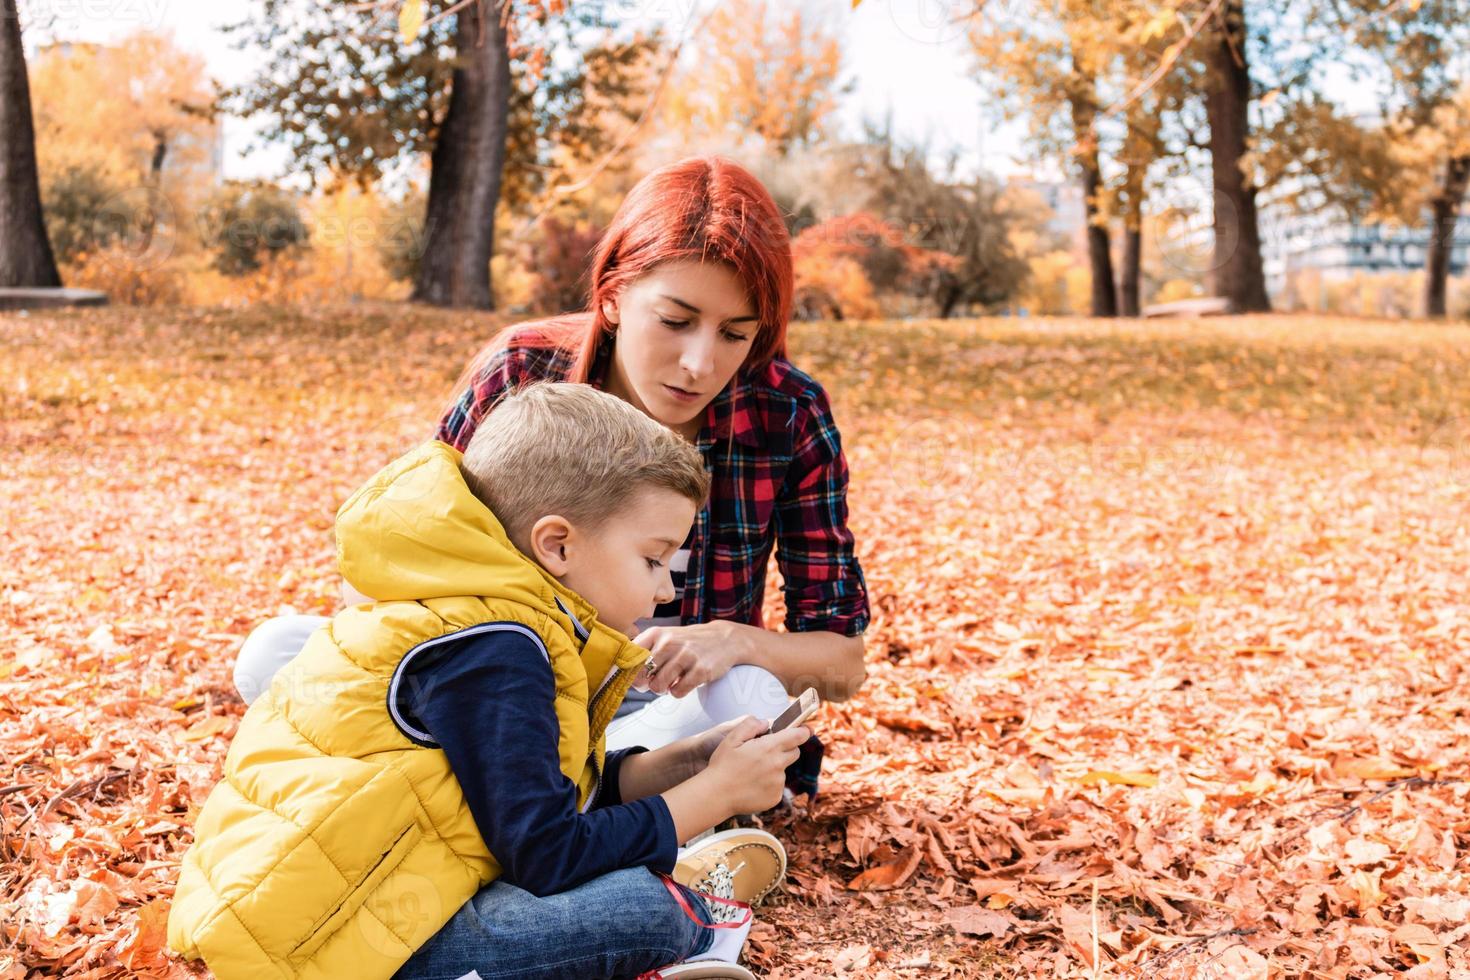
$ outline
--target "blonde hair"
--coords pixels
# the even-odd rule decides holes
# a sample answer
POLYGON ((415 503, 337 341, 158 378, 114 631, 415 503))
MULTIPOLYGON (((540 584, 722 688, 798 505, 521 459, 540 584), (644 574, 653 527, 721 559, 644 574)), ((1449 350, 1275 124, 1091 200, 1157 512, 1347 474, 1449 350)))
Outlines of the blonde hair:
POLYGON ((639 490, 651 487, 669 489, 702 506, 711 482, 699 451, 684 439, 618 397, 584 384, 536 381, 506 394, 480 423, 462 456, 461 471, 472 493, 494 513, 519 548, 539 518, 554 513, 583 528, 595 530, 626 506, 639 490))

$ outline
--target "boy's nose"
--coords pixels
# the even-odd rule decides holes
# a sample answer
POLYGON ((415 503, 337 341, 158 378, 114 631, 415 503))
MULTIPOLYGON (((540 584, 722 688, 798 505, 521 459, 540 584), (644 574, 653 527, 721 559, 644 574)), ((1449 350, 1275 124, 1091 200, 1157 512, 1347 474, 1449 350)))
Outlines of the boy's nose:
POLYGON ((655 604, 660 604, 671 601, 675 596, 675 591, 670 574, 666 570, 660 581, 659 586, 655 594, 655 604))

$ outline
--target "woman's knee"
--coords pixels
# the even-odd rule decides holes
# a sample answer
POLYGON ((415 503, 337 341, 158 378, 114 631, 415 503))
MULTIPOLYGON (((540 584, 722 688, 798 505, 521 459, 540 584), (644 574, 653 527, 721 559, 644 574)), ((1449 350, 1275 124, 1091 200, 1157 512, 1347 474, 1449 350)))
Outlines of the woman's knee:
POLYGON ((776 717, 789 704, 790 698, 779 678, 765 668, 749 664, 740 664, 731 668, 725 675, 709 684, 704 699, 704 709, 715 723, 721 723, 747 714, 768 720, 776 717))
POLYGON ((269 686, 276 672, 299 653, 312 632, 327 621, 327 617, 291 615, 277 617, 264 621, 251 632, 242 645, 233 669, 233 681, 242 699, 248 704, 253 703, 269 686))

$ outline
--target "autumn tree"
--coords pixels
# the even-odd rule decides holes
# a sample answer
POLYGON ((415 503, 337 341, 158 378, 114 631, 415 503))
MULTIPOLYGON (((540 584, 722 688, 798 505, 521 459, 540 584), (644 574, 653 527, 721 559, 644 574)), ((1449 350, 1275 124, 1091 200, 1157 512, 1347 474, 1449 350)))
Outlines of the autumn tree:
POLYGON ((76 42, 43 46, 31 62, 36 143, 47 226, 59 257, 65 262, 130 236, 132 247, 151 241, 159 222, 186 212, 186 202, 199 196, 213 176, 205 166, 215 134, 212 107, 215 95, 202 58, 179 49, 168 35, 139 31, 109 45, 76 42))
MULTIPOLYGON (((899 143, 888 129, 870 125, 865 141, 827 146, 818 160, 796 160, 789 169, 806 179, 807 189, 800 195, 785 194, 787 206, 809 213, 827 226, 822 241, 827 255, 857 263, 879 290, 926 298, 940 317, 949 317, 968 307, 995 307, 1008 302, 1026 282, 1026 262, 1014 246, 1014 230, 1029 218, 1015 211, 998 183, 984 175, 961 180, 950 166, 930 166, 928 146, 899 143), (889 242, 881 228, 898 229, 902 242, 889 242), (844 250, 844 245, 857 245, 858 251, 844 250)), ((787 186, 792 180, 785 176, 774 184, 787 186)))
POLYGON ((94 165, 133 183, 160 182, 167 164, 193 165, 202 161, 208 152, 215 95, 202 58, 178 48, 167 34, 136 32, 111 45, 72 43, 47 46, 35 57, 32 74, 36 92, 34 111, 39 156, 43 172, 78 165, 94 165))
MULTIPOLYGON (((1268 188, 1273 207, 1301 214, 1323 213, 1364 223, 1429 224, 1424 304, 1427 316, 1443 315, 1445 286, 1453 234, 1470 169, 1470 103, 1459 67, 1470 52, 1470 5, 1463 0, 1420 0, 1409 5, 1385 0, 1343 0, 1331 3, 1313 1, 1297 17, 1311 25, 1309 49, 1317 56, 1276 71, 1256 103, 1260 117, 1245 166, 1268 188), (1325 65, 1332 65, 1336 78, 1348 77, 1357 93, 1371 93, 1378 108, 1374 113, 1343 105, 1325 65)), ((1269 57, 1276 48, 1260 41, 1257 51, 1269 57)))
POLYGON ((1462 89, 1458 99, 1435 108, 1430 129, 1421 133, 1418 161, 1428 161, 1438 172, 1438 181, 1427 185, 1433 189, 1429 201, 1430 218, 1425 270, 1424 312, 1427 317, 1443 317, 1446 313, 1446 295, 1451 253, 1462 204, 1470 181, 1470 90, 1462 89))
POLYGON ((739 143, 752 136, 782 158, 798 147, 811 145, 824 134, 843 88, 841 42, 810 9, 797 5, 787 7, 760 0, 722 0, 689 44, 663 106, 665 128, 693 141, 728 139, 739 143))
POLYGON ((1374 60, 1363 74, 1380 79, 1385 116, 1368 127, 1359 150, 1362 160, 1386 159, 1391 165, 1374 172, 1357 165, 1353 171, 1354 182, 1369 193, 1377 216, 1415 225, 1428 218, 1423 304, 1426 317, 1443 317, 1446 312, 1446 286, 1455 231, 1470 178, 1470 85, 1461 70, 1470 51, 1470 4, 1463 0, 1421 0, 1412 4, 1393 4, 1381 12, 1368 0, 1350 6, 1362 24, 1357 32, 1363 56, 1374 60))
POLYGON ((1319 126, 1323 141, 1333 149, 1321 200, 1359 223, 1426 227, 1422 313, 1429 318, 1444 317, 1451 253, 1461 208, 1470 180, 1470 89, 1462 89, 1444 101, 1420 111, 1399 111, 1387 117, 1360 119, 1333 109, 1323 111, 1319 126))
POLYGON ((33 124, 30 89, 16 0, 0 0, 0 287, 57 287, 61 282, 43 218, 33 124))
POLYGON ((1144 219, 1151 164, 1164 153, 1157 111, 1151 111, 1146 103, 1141 102, 1128 110, 1124 142, 1118 156, 1124 168, 1124 177, 1117 191, 1117 209, 1121 215, 1123 227, 1123 246, 1118 279, 1118 312, 1124 317, 1135 317, 1141 314, 1141 275, 1144 219))
POLYGON ((271 119, 264 138, 288 146, 297 167, 317 181, 351 177, 368 183, 427 154, 430 178, 413 299, 438 305, 490 308, 492 301, 489 261, 494 250, 495 218, 500 202, 522 203, 544 190, 547 171, 600 158, 611 142, 604 114, 583 111, 599 97, 609 98, 631 118, 657 44, 655 37, 617 37, 597 6, 528 1, 502 5, 483 0, 359 4, 308 0, 256 0, 257 16, 232 28, 243 46, 265 50, 267 59, 253 78, 225 95, 225 104, 241 114, 264 113, 271 119))
POLYGON ((1227 0, 1198 15, 1209 19, 1200 41, 1206 68, 1204 102, 1208 120, 1212 181, 1215 197, 1213 291, 1228 301, 1231 312, 1269 311, 1271 304, 1266 291, 1257 206, 1257 186, 1247 160, 1251 136, 1249 112, 1253 95, 1249 56, 1250 42, 1244 0, 1227 0))
POLYGON ((1103 104, 1102 76, 1110 70, 1116 51, 1096 4, 1089 0, 1041 0, 1023 17, 1013 16, 1014 10, 981 2, 969 24, 969 40, 978 70, 996 80, 997 110, 1007 119, 1023 119, 1028 123, 1031 141, 1044 155, 1064 163, 1079 179, 1084 201, 1087 247, 1091 279, 1091 315, 1106 317, 1115 316, 1118 308, 1107 213, 1104 209, 1104 179, 1099 114, 1103 104))
POLYGON ((1332 116, 1333 66, 1341 66, 1361 40, 1360 28, 1397 8, 1418 9, 1422 3, 1399 4, 1396 0, 1288 0, 1279 4, 1248 3, 1244 0, 1164 0, 1159 15, 1173 18, 1165 62, 1196 63, 1202 75, 1203 102, 1214 196, 1212 286, 1235 313, 1270 309, 1265 285, 1258 201, 1265 192, 1276 202, 1320 198, 1333 168, 1331 139, 1320 123, 1332 116))
MULTIPOLYGON (((991 13, 991 4, 978 3, 970 34, 980 68, 1006 80, 1002 104, 1011 114, 1030 118, 1036 144, 1073 162, 1091 202, 1094 146, 1104 145, 1103 171, 1107 171, 1107 140, 1125 145, 1127 154, 1206 152, 1211 173, 1213 238, 1212 287, 1237 312, 1270 309, 1264 278, 1257 197, 1265 185, 1279 177, 1261 166, 1269 147, 1252 119, 1268 98, 1279 98, 1282 106, 1308 102, 1323 80, 1319 66, 1341 47, 1341 40, 1319 29, 1338 6, 1330 0, 1291 0, 1283 5, 1246 4, 1244 0, 1164 0, 1146 6, 1088 0, 1053 0, 1028 7, 1023 18, 991 13), (1152 93, 1172 83, 1180 93, 1198 92, 1203 136, 1191 125, 1181 135, 1149 130, 1159 117, 1136 107, 1152 93), (1121 124, 1125 135, 1108 135, 1121 124)), ((1104 236, 1090 230, 1107 219, 1107 207, 1089 206, 1090 257, 1094 272, 1094 309, 1107 309, 1106 287, 1099 286, 1104 236)), ((1139 198, 1147 183, 1146 173, 1134 172, 1116 199, 1139 198)), ((1192 98, 1165 98, 1178 112, 1193 115, 1192 98)))
POLYGON ((1116 2, 1107 9, 1113 25, 1103 33, 1117 42, 1116 62, 1122 77, 1121 95, 1106 111, 1124 121, 1113 151, 1120 174, 1113 179, 1103 211, 1121 218, 1123 245, 1118 271, 1118 306, 1121 316, 1141 315, 1143 232, 1148 204, 1161 161, 1180 166, 1188 137, 1187 117, 1194 94, 1200 88, 1198 71, 1192 71, 1192 62, 1173 59, 1172 45, 1166 42, 1167 28, 1174 20, 1167 10, 1161 14, 1156 4, 1116 2))
POLYGON ((179 48, 168 34, 140 30, 110 45, 72 44, 51 46, 38 58, 32 74, 38 91, 36 114, 43 169, 49 165, 48 157, 75 160, 78 156, 108 154, 108 163, 121 175, 155 183, 162 179, 166 165, 174 161, 186 167, 201 162, 209 152, 215 94, 202 57, 179 48))

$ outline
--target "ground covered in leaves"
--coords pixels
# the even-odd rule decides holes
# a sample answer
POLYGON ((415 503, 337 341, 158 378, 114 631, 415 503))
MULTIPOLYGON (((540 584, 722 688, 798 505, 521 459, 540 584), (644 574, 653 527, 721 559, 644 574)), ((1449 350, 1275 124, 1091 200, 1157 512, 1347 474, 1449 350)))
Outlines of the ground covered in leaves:
MULTIPOLYGON (((793 328, 793 358, 831 390, 852 466, 851 510, 874 607, 868 684, 856 700, 824 710, 828 763, 821 795, 768 822, 792 853, 788 886, 763 909, 746 957, 766 977, 1468 977, 1470 966, 1470 329, 1263 317, 1161 324, 996 320, 941 324, 803 325, 793 328)), ((233 654, 252 625, 283 610, 330 613, 338 602, 330 530, 334 509, 364 477, 427 434, 465 359, 497 323, 493 318, 392 308, 234 313, 113 311, 0 317, 0 560, 0 978, 185 974, 160 948, 179 858, 243 710, 230 681, 233 654)))

